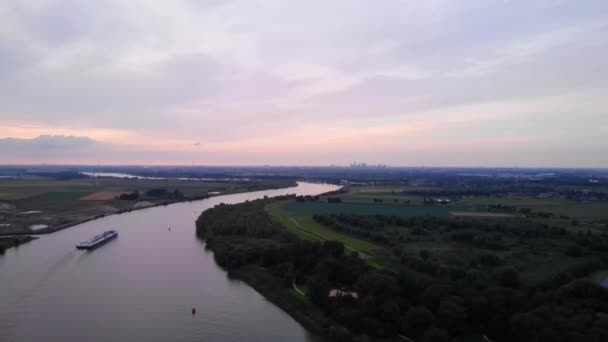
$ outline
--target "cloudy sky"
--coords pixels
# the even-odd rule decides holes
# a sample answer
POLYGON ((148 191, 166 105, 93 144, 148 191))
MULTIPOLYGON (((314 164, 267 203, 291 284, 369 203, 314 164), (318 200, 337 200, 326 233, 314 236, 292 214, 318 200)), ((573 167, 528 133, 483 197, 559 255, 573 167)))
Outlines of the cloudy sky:
POLYGON ((221 165, 338 165, 358 161, 413 166, 521 166, 608 167, 608 1, 404 0, 211 1, 113 0, 4 0, 0 2, 0 163, 202 164, 221 165))

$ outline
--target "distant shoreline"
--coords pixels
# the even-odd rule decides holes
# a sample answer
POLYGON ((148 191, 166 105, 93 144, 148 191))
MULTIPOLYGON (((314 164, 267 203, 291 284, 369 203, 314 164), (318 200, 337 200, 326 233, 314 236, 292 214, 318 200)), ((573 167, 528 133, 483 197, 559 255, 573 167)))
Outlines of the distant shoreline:
POLYGON ((6 236, 0 237, 0 254, 2 254, 8 249, 12 247, 17 247, 28 242, 38 239, 38 237, 27 235, 26 236, 22 235, 15 235, 11 236, 6 236))
MULTIPOLYGON (((25 230, 21 231, 16 231, 0 232, 0 237, 7 236, 33 236, 50 234, 68 228, 105 217, 127 213, 134 211, 142 210, 161 206, 165 206, 179 203, 197 201, 225 195, 237 194, 241 193, 252 192, 250 191, 236 191, 234 192, 202 196, 179 199, 173 199, 159 203, 154 203, 148 206, 136 208, 131 207, 125 209, 121 209, 115 212, 104 214, 99 214, 75 221, 63 224, 40 229, 33 231, 29 231, 25 230)), ((297 186, 297 182, 295 185, 291 185, 284 187, 270 187, 263 189, 257 189, 253 191, 260 191, 282 189, 297 186)))

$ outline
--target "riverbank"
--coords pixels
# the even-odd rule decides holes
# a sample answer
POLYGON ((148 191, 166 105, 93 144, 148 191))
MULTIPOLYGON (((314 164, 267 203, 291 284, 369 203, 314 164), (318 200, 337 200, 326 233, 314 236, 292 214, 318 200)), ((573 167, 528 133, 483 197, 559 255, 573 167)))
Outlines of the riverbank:
POLYGON ((38 229, 34 231, 26 231, 4 232, 0 232, 0 236, 13 235, 43 235, 52 233, 74 226, 108 216, 118 215, 135 211, 147 209, 156 207, 169 205, 177 203, 188 202, 206 199, 213 196, 204 196, 206 197, 184 199, 180 200, 167 201, 159 203, 153 203, 150 205, 139 207, 131 207, 123 209, 107 214, 101 214, 89 217, 55 226, 38 229))
POLYGON ((344 247, 340 242, 328 241, 321 243, 303 240, 287 231, 282 225, 271 218, 265 207, 274 201, 292 199, 290 195, 230 205, 219 205, 202 213, 196 221, 197 236, 206 241, 206 247, 212 251, 217 264, 228 271, 230 276, 242 280, 309 330, 319 336, 338 341, 368 341, 367 337, 359 331, 350 331, 328 315, 338 303, 342 303, 342 299, 335 300, 329 297, 331 286, 323 277, 325 272, 334 272, 334 278, 351 278, 369 269, 357 255, 344 253, 344 247), (305 296, 297 292, 293 287, 296 278, 306 287, 305 296))
MULTIPOLYGON (((196 201, 217 196, 257 191, 280 189, 296 186, 297 182, 289 181, 258 181, 217 183, 186 181, 115 179, 99 179, 100 186, 88 191, 73 191, 78 186, 82 186, 91 180, 78 180, 79 183, 52 181, 45 180, 44 183, 50 191, 31 197, 0 201, 0 213, 3 223, 0 227, 0 236, 25 235, 41 235, 53 233, 70 227, 108 216, 121 214, 144 209, 178 203, 196 201), (141 195, 148 189, 155 187, 182 189, 182 196, 170 198, 155 198, 144 197, 139 200, 120 200, 111 196, 102 200, 91 199, 93 195, 108 194, 107 189, 128 188, 140 189, 141 195), (147 203, 141 207, 137 203, 147 203), (55 188, 49 187, 51 183, 55 188)), ((32 181, 18 186, 12 183, 1 183, 0 188, 5 194, 22 193, 38 184, 32 181)))
POLYGON ((114 341, 131 340, 135 341, 174 340, 183 342, 210 341, 274 341, 319 342, 303 326, 244 282, 231 280, 213 259, 213 255, 193 233, 193 223, 201 212, 222 203, 230 204, 289 194, 308 195, 327 191, 334 186, 299 183, 298 187, 235 194, 153 208, 124 215, 113 215, 42 237, 33 243, 8 250, 0 258, 0 282, 3 294, 0 298, 0 329, 4 340, 33 342, 51 340, 57 341, 88 340, 92 336, 104 336, 114 341), (119 238, 91 253, 75 251, 74 244, 109 228, 118 230, 119 238), (198 309, 194 317, 190 313, 192 306, 198 309), (123 284, 117 292, 115 284, 123 284), (117 315, 130 319, 116 319, 117 315))
POLYGON ((270 302, 280 308, 309 331, 319 337, 326 336, 328 327, 331 325, 331 321, 319 310, 315 308, 306 298, 296 294, 293 290, 284 286, 282 279, 272 275, 268 270, 263 267, 256 265, 246 265, 246 266, 228 271, 228 277, 242 281, 254 289, 270 302))
POLYGON ((30 236, 8 236, 6 237, 0 237, 0 254, 2 254, 9 248, 13 247, 17 247, 25 243, 29 242, 33 240, 38 239, 38 237, 30 236))

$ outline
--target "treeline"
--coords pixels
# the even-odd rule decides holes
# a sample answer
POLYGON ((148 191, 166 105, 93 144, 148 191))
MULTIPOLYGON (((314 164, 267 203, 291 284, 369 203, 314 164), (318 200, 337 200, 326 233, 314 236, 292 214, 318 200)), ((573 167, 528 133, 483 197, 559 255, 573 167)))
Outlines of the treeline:
POLYGON ((313 216, 314 220, 337 231, 359 236, 379 242, 395 242, 416 240, 415 236, 441 235, 441 239, 447 239, 456 241, 467 242, 490 249, 503 250, 508 249, 508 245, 504 244, 503 237, 514 237, 530 239, 549 238, 561 238, 569 233, 563 228, 550 226, 546 224, 533 222, 522 219, 504 219, 500 221, 465 218, 448 218, 428 216, 410 217, 405 217, 378 215, 361 215, 334 213, 330 214, 317 214, 313 216))
POLYGON ((183 193, 178 189, 174 189, 172 192, 167 189, 163 188, 154 188, 146 191, 142 194, 137 190, 132 191, 134 192, 121 194, 115 197, 115 199, 120 200, 137 200, 143 197, 154 198, 162 198, 181 199, 185 197, 183 193))
POLYGON ((55 180, 65 180, 82 179, 91 177, 76 171, 58 171, 54 172, 50 171, 38 171, 34 172, 28 172, 24 174, 30 175, 34 174, 34 175, 42 177, 46 177, 51 178, 55 180))
POLYGON ((313 215, 313 219, 319 223, 338 231, 359 236, 379 242, 386 242, 393 246, 399 242, 411 242, 416 240, 416 236, 433 236, 437 239, 468 243, 475 247, 496 250, 508 250, 507 238, 514 239, 523 239, 530 241, 545 239, 550 239, 567 241, 581 248, 581 252, 608 252, 608 232, 599 233, 585 232, 572 233, 561 227, 552 226, 545 223, 535 222, 521 218, 505 218, 501 220, 429 216, 405 217, 378 215, 361 215, 337 213, 313 215))
POLYGON ((10 237, 0 237, 0 254, 4 254, 6 249, 10 248, 11 247, 19 247, 21 244, 26 243, 37 238, 30 236, 12 236, 10 237))
MULTIPOLYGON (((493 341, 608 341, 608 292, 595 284, 571 278, 563 286, 526 288, 516 281, 510 283, 508 273, 503 284, 438 279, 405 269, 397 274, 372 268, 360 259, 356 253, 348 254, 341 243, 330 241, 323 243, 299 240, 271 218, 264 208, 269 199, 233 205, 220 205, 203 213, 196 222, 197 235, 206 240, 218 263, 229 270, 256 265, 275 278, 281 279, 282 288, 276 291, 285 291, 296 282, 308 289, 307 296, 313 306, 324 312, 325 318, 316 320, 319 330, 336 341, 365 341, 372 338, 393 337, 400 334, 419 342, 457 341, 468 337, 485 335, 493 341), (349 295, 331 298, 327 295, 331 289, 356 292, 356 298, 349 295)), ((348 224, 372 231, 393 224, 416 224, 429 229, 440 224, 432 219, 416 219, 378 217, 348 224)), ((478 259, 480 263, 494 264, 501 262, 491 256, 478 259)), ((562 234, 558 231, 540 229, 536 234, 562 234)), ((463 223, 454 230, 465 231, 468 227, 463 223)), ((492 230, 518 231, 494 226, 492 230)))

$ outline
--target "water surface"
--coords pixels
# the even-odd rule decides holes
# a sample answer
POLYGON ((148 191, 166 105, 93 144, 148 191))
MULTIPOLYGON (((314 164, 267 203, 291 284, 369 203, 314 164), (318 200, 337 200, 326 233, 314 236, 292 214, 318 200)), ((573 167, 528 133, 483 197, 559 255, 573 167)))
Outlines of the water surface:
POLYGON ((92 177, 99 177, 122 178, 130 178, 152 180, 180 180, 185 181, 189 180, 202 181, 249 181, 249 178, 198 178, 180 177, 176 178, 164 177, 158 177, 140 176, 132 174, 125 173, 103 172, 80 172, 81 174, 86 175, 92 177))
POLYGON ((229 279, 226 273, 215 264, 212 253, 204 249, 204 243, 196 238, 194 223, 201 211, 220 203, 236 203, 263 197, 295 193, 303 195, 312 195, 337 189, 334 185, 301 183, 295 188, 263 191, 214 197, 199 201, 146 209, 126 214, 110 216, 47 235, 0 255, 0 341, 249 341, 316 341, 298 323, 247 285, 239 281, 229 279), (78 241, 90 238, 108 229, 116 229, 119 233, 118 238, 93 251, 79 251, 74 248, 78 241), (197 315, 191 315, 191 307, 197 307, 197 315))

